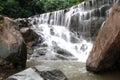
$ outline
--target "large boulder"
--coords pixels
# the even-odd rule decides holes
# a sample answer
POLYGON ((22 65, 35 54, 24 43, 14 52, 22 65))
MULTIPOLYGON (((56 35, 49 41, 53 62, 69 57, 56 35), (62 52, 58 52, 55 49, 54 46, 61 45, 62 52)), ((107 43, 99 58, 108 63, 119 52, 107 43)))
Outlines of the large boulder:
POLYGON ((97 72, 102 72, 107 70, 118 64, 115 64, 119 61, 120 55, 120 6, 116 4, 116 5, 113 6, 108 18, 105 23, 101 28, 99 32, 98 36, 95 42, 94 43, 93 49, 92 50, 88 58, 86 63, 86 67, 88 71, 97 72))
POLYGON ((20 31, 23 36, 24 39, 27 45, 30 47, 34 45, 38 42, 39 36, 38 34, 31 29, 29 28, 21 28, 20 31))
MULTIPOLYGON (((5 60, 13 64, 14 67, 16 67, 20 65, 22 66, 20 67, 24 67, 26 66, 27 52, 26 46, 22 37, 22 36, 19 31, 19 26, 10 19, 11 18, 0 16, 0 58, 5 60)), ((1 66, 2 64, 2 63, 0 64, 1 66)))
MULTIPOLYGON (((16 22, 19 26, 20 31, 24 39, 26 44, 28 47, 32 47, 34 45, 38 42, 39 36, 32 28, 31 30, 31 24, 29 23, 29 19, 25 18, 17 18, 19 19, 15 19, 14 22, 16 22)), ((42 38, 41 37, 41 39, 42 39, 42 38)))
POLYGON ((23 71, 13 75, 7 78, 6 80, 68 80, 66 76, 65 76, 63 72, 58 69, 53 68, 45 66, 46 65, 41 65, 43 66, 37 66, 29 68, 23 71))

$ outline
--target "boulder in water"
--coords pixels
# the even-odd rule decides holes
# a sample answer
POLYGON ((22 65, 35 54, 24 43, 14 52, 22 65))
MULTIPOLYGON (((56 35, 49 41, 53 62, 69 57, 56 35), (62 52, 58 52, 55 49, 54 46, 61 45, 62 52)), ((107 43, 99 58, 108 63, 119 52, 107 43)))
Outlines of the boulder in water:
MULTIPOLYGON (((23 39, 21 34, 20 33, 18 29, 19 29, 18 25, 11 20, 10 18, 2 16, 0 16, 0 58, 1 60, 4 59, 3 61, 5 60, 13 64, 14 67, 18 67, 16 66, 21 65, 21 67, 25 67, 26 66, 27 52, 26 46, 23 39)), ((1 63, 0 63, 1 66, 3 64, 1 63)))
POLYGON ((103 26, 100 30, 97 38, 95 42, 94 43, 93 49, 92 50, 88 58, 86 63, 86 67, 88 71, 97 72, 102 72, 107 70, 113 67, 113 66, 120 65, 115 63, 118 63, 120 56, 120 21, 119 23, 120 19, 120 6, 118 5, 114 5, 112 9, 108 18, 103 26))
POLYGON ((29 28, 21 28, 20 30, 27 45, 31 47, 32 46, 36 44, 38 40, 39 37, 38 34, 31 29, 29 28))
POLYGON ((41 65, 43 66, 37 66, 30 68, 27 69, 19 73, 15 74, 12 76, 8 77, 8 79, 6 80, 68 80, 66 76, 65 76, 63 72, 58 69, 56 69, 45 66, 41 65))

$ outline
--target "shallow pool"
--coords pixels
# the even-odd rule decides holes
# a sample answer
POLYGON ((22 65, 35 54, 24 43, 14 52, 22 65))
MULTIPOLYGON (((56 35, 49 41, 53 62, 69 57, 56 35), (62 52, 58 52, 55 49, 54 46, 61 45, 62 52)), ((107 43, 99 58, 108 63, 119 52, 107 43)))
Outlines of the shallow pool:
POLYGON ((110 72, 102 74, 94 74, 87 71, 86 72, 85 63, 78 62, 72 61, 38 61, 32 60, 34 61, 28 61, 28 67, 38 65, 44 65, 54 67, 59 69, 64 72, 66 76, 67 76, 69 80, 120 80, 120 72, 110 72))

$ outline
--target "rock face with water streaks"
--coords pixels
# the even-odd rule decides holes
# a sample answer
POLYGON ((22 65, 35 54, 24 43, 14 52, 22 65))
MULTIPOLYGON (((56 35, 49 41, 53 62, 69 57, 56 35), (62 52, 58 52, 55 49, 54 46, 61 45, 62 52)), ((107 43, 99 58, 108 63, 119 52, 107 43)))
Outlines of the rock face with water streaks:
POLYGON ((57 69, 52 68, 45 66, 34 66, 36 67, 29 68, 21 72, 9 77, 7 80, 68 80, 66 76, 65 76, 63 72, 57 69))
MULTIPOLYGON (((10 18, 6 17, 0 16, 0 58, 10 62, 12 63, 14 67, 18 67, 16 66, 21 65, 23 67, 25 67, 26 66, 27 52, 26 46, 23 39, 21 34, 20 34, 18 25, 11 20, 10 18)), ((2 64, 2 63, 0 64, 1 66, 2 64)))
POLYGON ((118 62, 120 57, 120 21, 119 23, 120 19, 120 5, 114 5, 111 11, 109 16, 104 25, 100 30, 97 38, 95 42, 92 50, 88 58, 86 63, 86 67, 88 71, 97 72, 99 72, 107 70, 119 64, 118 62))

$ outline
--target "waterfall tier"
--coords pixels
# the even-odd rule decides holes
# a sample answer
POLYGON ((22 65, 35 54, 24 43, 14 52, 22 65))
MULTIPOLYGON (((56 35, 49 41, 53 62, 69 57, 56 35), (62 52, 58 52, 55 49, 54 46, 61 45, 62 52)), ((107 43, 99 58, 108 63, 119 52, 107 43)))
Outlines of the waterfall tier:
POLYGON ((92 47, 92 40, 93 42, 102 24, 105 20, 107 17, 111 7, 117 0, 88 0, 83 2, 82 3, 67 9, 41 14, 30 17, 26 19, 28 23, 29 23, 31 27, 42 39, 42 43, 37 43, 39 44, 35 47, 34 52, 31 56, 30 59, 50 60, 76 60, 76 59, 80 61, 85 62, 87 58, 92 47))

